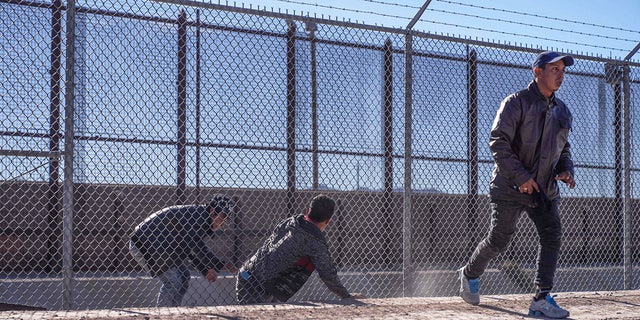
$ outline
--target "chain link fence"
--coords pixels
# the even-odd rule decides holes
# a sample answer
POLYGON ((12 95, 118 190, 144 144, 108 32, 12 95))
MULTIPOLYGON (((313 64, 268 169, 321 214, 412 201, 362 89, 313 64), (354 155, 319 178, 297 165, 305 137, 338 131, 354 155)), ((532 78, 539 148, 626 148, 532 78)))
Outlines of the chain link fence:
MULTIPOLYGON (((52 309, 87 309, 154 306, 160 282, 143 271, 127 252, 130 232, 152 212, 175 204, 206 204, 214 193, 225 193, 235 199, 240 214, 207 243, 220 257, 239 265, 254 253, 280 219, 303 212, 310 199, 321 192, 338 200, 338 212, 326 232, 333 258, 348 289, 372 297, 457 295, 457 269, 464 264, 489 227, 488 187, 493 164, 487 140, 495 112, 505 96, 526 86, 533 79, 529 64, 540 50, 438 36, 415 32, 188 1, 162 2, 68 1, 41 2, 0 0, 1 57, 0 196, 0 302, 52 309)), ((562 187, 563 246, 555 291, 617 290, 639 288, 638 190, 632 187, 638 176, 635 115, 640 104, 640 67, 637 63, 578 55, 557 95, 573 110, 574 126, 570 136, 578 186, 572 190, 562 187)), ((535 230, 527 218, 522 218, 509 250, 491 263, 483 281, 483 294, 531 293, 537 245, 535 230)), ((213 285, 194 272, 184 305, 235 304, 234 275, 223 271, 213 285)), ((335 298, 315 276, 292 300, 335 298)))

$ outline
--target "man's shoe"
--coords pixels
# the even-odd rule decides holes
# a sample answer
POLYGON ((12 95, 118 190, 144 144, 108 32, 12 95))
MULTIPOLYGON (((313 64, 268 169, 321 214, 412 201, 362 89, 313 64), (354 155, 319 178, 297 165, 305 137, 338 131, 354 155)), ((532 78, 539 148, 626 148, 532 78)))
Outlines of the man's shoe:
POLYGON ((529 316, 539 316, 551 318, 565 318, 569 316, 569 311, 562 308, 557 305, 554 299, 555 295, 553 296, 548 294, 545 299, 537 301, 533 299, 530 306, 529 311, 529 316))
POLYGON ((464 267, 458 270, 460 281, 460 295, 464 301, 470 304, 474 305, 478 305, 480 302, 479 290, 480 280, 479 278, 469 279, 465 276, 463 271, 464 267))

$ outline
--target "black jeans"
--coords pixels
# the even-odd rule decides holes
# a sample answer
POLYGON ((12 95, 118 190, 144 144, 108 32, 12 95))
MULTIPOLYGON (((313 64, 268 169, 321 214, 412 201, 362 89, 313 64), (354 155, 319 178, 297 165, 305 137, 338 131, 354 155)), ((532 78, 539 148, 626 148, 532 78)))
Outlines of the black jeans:
POLYGON ((236 296, 238 304, 254 304, 274 302, 274 297, 267 292, 264 286, 264 284, 259 281, 243 268, 241 268, 238 272, 236 283, 236 296))
POLYGON ((553 201, 548 209, 541 207, 534 208, 514 202, 492 200, 491 204, 492 214, 489 234, 477 246, 464 270, 465 275, 469 278, 477 278, 483 274, 489 262, 495 257, 506 250, 516 230, 516 224, 522 212, 526 212, 535 225, 539 238, 535 283, 538 288, 553 288, 554 277, 558 260, 561 244, 562 229, 557 202, 553 201))

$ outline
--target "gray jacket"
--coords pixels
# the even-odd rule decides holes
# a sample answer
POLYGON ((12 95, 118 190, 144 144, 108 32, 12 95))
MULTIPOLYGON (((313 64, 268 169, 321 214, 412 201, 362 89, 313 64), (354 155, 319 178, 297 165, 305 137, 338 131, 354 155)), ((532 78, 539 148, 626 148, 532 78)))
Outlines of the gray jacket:
POLYGON ((511 95, 504 99, 496 115, 490 135, 490 147, 495 163, 489 194, 492 199, 514 201, 527 205, 536 206, 535 197, 517 191, 517 187, 532 178, 540 185, 550 200, 559 199, 559 189, 554 175, 567 171, 573 174, 574 170, 568 139, 569 133, 572 127, 572 116, 566 105, 553 94, 548 100, 541 94, 535 81, 531 81, 527 88, 511 95))
POLYGON ((242 267, 258 282, 264 286, 281 301, 285 301, 301 287, 315 269, 322 280, 330 290, 343 299, 351 296, 338 277, 336 268, 330 256, 327 242, 322 232, 312 223, 306 220, 302 214, 285 220, 276 226, 271 235, 252 257, 242 267), (287 291, 280 296, 269 289, 271 288, 287 291), (282 288, 283 284, 286 288, 282 288))

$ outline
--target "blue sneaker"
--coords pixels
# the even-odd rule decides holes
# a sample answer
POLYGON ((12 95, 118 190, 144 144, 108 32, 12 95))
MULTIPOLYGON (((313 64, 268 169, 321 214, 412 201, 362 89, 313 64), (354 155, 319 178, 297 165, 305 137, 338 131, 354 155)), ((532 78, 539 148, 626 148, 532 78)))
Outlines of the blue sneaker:
POLYGON ((478 305, 480 302, 479 289, 480 283, 480 279, 478 278, 473 279, 469 279, 465 276, 463 271, 464 267, 458 270, 460 281, 460 295, 464 301, 470 304, 474 305, 478 305))
POLYGON ((566 310, 558 306, 554 299, 555 295, 553 296, 548 294, 544 300, 537 301, 533 299, 530 306, 529 311, 529 316, 538 316, 552 318, 565 318, 569 316, 569 311, 566 310))

